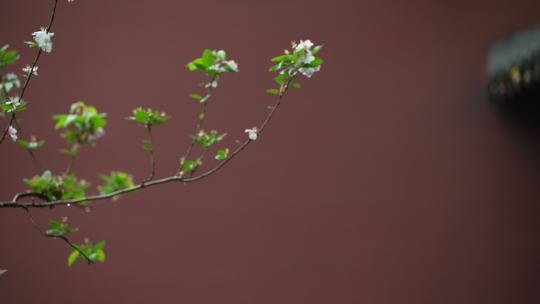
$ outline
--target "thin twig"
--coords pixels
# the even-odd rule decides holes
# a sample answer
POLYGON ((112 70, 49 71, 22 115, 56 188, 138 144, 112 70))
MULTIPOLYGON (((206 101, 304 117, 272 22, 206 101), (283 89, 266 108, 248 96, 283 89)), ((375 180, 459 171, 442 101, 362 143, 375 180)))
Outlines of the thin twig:
POLYGON ((146 128, 148 132, 149 136, 149 140, 150 146, 148 150, 150 155, 150 159, 151 171, 149 176, 144 180, 142 184, 144 184, 153 179, 155 175, 155 169, 156 165, 154 151, 154 142, 153 135, 151 127, 149 124, 146 128))
MULTIPOLYGON (((18 100, 19 103, 22 100, 32 78, 34 70, 37 65, 42 53, 42 49, 38 47, 38 51, 26 78, 25 82, 21 90, 18 100)), ((12 111, 10 119, 2 134, 0 138, 0 144, 2 144, 8 134, 9 128, 13 124, 16 119, 16 113, 12 111)), ((48 25, 46 29, 47 34, 52 28, 54 22, 58 0, 54 0, 52 9, 48 25)), ((23 131, 19 130, 21 133, 23 131)))
MULTIPOLYGON (((202 129, 204 122, 206 118, 207 106, 208 102, 211 97, 211 93, 213 88, 212 83, 217 80, 217 76, 213 76, 207 84, 207 88, 206 95, 202 98, 203 102, 201 107, 201 111, 199 115, 197 124, 194 136, 198 134, 202 129)), ((193 138, 188 146, 187 150, 181 159, 185 162, 190 156, 196 141, 194 137, 193 138)), ((182 168, 182 163, 177 171, 177 175, 181 174, 182 168)))
POLYGON ((24 208, 24 209, 30 220, 35 229, 41 234, 46 237, 52 238, 59 239, 63 241, 70 247, 78 252, 81 256, 87 260, 88 264, 92 264, 93 262, 87 254, 77 246, 70 241, 66 236, 62 235, 54 235, 46 233, 37 223, 36 221, 31 214, 29 209, 28 208, 24 208))
MULTIPOLYGON (((40 203, 33 202, 18 202, 16 201, 0 202, 0 208, 15 208, 19 207, 26 208, 38 208, 53 207, 61 205, 66 205, 77 204, 83 202, 89 202, 107 199, 123 194, 132 192, 144 188, 168 183, 175 182, 189 183, 197 181, 209 176, 217 172, 228 163, 251 143, 253 140, 247 139, 234 150, 229 157, 219 163, 211 169, 199 175, 189 177, 176 175, 171 176, 160 179, 143 182, 132 187, 119 190, 110 193, 90 196, 74 199, 59 200, 53 201, 48 201, 40 203)), ((269 123, 279 107, 284 96, 288 89, 292 79, 291 79, 281 86, 280 93, 273 107, 264 120, 259 129, 259 136, 269 123)))
POLYGON ((64 173, 66 175, 70 174, 74 164, 76 157, 76 155, 72 154, 70 154, 70 157, 68 161, 68 164, 64 173))

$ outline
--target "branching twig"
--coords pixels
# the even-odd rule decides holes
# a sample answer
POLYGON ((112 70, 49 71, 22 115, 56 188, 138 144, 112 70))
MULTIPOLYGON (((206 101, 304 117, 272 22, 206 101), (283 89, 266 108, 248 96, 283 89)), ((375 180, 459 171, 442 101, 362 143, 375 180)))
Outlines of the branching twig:
POLYGON ((70 241, 66 236, 62 235, 54 235, 46 233, 37 223, 36 221, 31 214, 29 209, 28 208, 24 208, 24 209, 30 220, 35 229, 41 234, 46 237, 52 238, 59 239, 63 241, 70 247, 78 252, 88 263, 88 264, 92 264, 93 262, 91 258, 78 246, 77 246, 70 241))
MULTIPOLYGON (((207 89, 206 94, 201 100, 203 100, 202 105, 201 111, 199 115, 197 124, 195 132, 195 137, 202 129, 203 125, 206 118, 207 106, 208 102, 211 97, 211 93, 213 88, 212 84, 216 81, 217 76, 213 76, 210 80, 207 85, 207 89)), ((190 156, 196 141, 194 136, 191 141, 185 153, 181 159, 187 161, 190 156)), ((177 171, 178 176, 182 170, 182 166, 181 164, 177 171)))
MULTIPOLYGON (((25 82, 21 90, 18 100, 19 103, 22 100, 32 78, 34 70, 37 65, 43 51, 39 48, 30 70, 28 72, 25 82)), ((9 128, 16 120, 16 112, 12 112, 10 116, 10 120, 5 128, 2 132, 0 139, 0 144, 2 144, 8 134, 9 128)), ((52 9, 48 25, 46 29, 47 34, 52 28, 54 22, 56 11, 58 0, 54 0, 52 9)), ((18 131, 22 133, 21 129, 18 131)))
MULTIPOLYGON (((71 199, 51 201, 46 201, 41 203, 31 202, 19 202, 15 200, 4 202, 0 202, 0 208, 15 208, 19 207, 24 208, 42 208, 49 207, 51 208, 55 206, 77 204, 83 202, 89 202, 107 199, 123 194, 135 191, 143 188, 174 182, 190 183, 200 180, 217 172, 228 163, 251 143, 253 140, 247 139, 234 150, 229 157, 219 163, 211 169, 199 175, 191 176, 182 176, 176 175, 167 177, 160 179, 143 182, 132 187, 119 190, 110 193, 90 196, 75 199, 71 199)), ((291 79, 281 86, 279 95, 274 105, 264 120, 259 129, 259 134, 261 134, 267 126, 280 105, 283 98, 288 89, 292 79, 291 79)))

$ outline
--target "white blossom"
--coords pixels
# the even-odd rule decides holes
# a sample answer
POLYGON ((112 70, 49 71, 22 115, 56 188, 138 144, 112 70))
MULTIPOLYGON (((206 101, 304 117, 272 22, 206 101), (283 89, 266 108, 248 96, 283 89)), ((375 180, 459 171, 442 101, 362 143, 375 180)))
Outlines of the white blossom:
POLYGON ((226 52, 224 50, 220 50, 216 52, 216 55, 220 58, 224 60, 226 56, 226 52))
POLYGON ((309 53, 304 56, 302 56, 299 58, 299 62, 304 64, 308 64, 312 63, 315 59, 315 55, 314 57, 311 53, 309 53))
POLYGON ((207 84, 207 89, 208 87, 213 88, 217 88, 218 84, 217 80, 213 80, 211 83, 207 84))
POLYGON ((28 142, 28 148, 31 149, 37 149, 38 147, 38 142, 36 141, 32 141, 28 142))
POLYGON ((230 60, 225 62, 234 72, 238 72, 239 70, 238 65, 234 60, 230 60))
POLYGON ((28 65, 21 70, 27 74, 27 75, 31 73, 29 72, 32 71, 32 75, 37 76, 38 76, 37 69, 38 71, 38 66, 35 66, 32 70, 32 66, 28 65))
POLYGON ((298 43, 295 49, 295 51, 298 51, 303 49, 309 52, 314 45, 310 40, 301 40, 300 43, 298 43))
POLYGON ((299 71, 305 76, 309 78, 311 78, 313 74, 319 71, 320 71, 320 66, 316 66, 318 67, 312 67, 300 68, 299 71))
POLYGON ((50 53, 52 50, 53 45, 52 42, 52 37, 55 34, 51 32, 47 32, 47 30, 43 28, 40 29, 42 30, 32 33, 33 37, 38 47, 39 47, 45 52, 50 53))
POLYGON ((208 70, 212 70, 214 71, 221 72, 222 70, 219 65, 220 64, 215 64, 213 65, 209 67, 208 66, 208 70))
POLYGON ((105 134, 105 130, 102 128, 98 128, 95 132, 94 134, 90 134, 88 137, 89 142, 90 141, 94 141, 104 136, 105 134))
POLYGON ((11 138, 14 142, 16 142, 18 138, 17 133, 18 133, 17 129, 12 126, 9 126, 8 131, 9 134, 11 138))
POLYGON ((252 129, 245 129, 245 133, 249 133, 248 134, 249 139, 253 141, 258 139, 258 131, 257 127, 253 127, 252 129))
POLYGON ((75 1, 76 0, 68 0, 68 3, 71 3, 75 1))

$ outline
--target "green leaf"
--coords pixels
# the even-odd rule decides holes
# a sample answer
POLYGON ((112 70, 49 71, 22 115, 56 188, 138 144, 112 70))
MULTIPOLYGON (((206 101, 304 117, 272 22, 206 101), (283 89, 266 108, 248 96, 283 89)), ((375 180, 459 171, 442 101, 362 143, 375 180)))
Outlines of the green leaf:
POLYGON ((283 54, 285 55, 282 55, 275 57, 270 60, 273 62, 277 62, 288 61, 292 60, 292 56, 288 54, 283 54))
POLYGON ((227 148, 228 149, 223 149, 218 151, 215 157, 216 160, 224 160, 228 158, 229 154, 229 149, 227 148))
POLYGON ((191 171, 198 167, 201 163, 200 160, 185 160, 182 165, 182 169, 187 172, 191 171))
POLYGON ((151 141, 143 141, 143 149, 147 151, 151 151, 153 149, 153 145, 151 141))
POLYGON ((313 52, 311 52, 314 57, 324 46, 325 45, 317 45, 319 46, 315 46, 312 51, 313 52))
POLYGON ((98 112, 96 108, 81 101, 72 104, 68 114, 58 114, 53 116, 53 119, 56 120, 55 129, 65 129, 63 136, 69 144, 76 144, 80 145, 84 144, 88 144, 98 139, 104 135, 104 127, 107 125, 106 114, 98 112))
POLYGON ((287 80, 285 75, 280 74, 280 75, 274 78, 274 81, 280 85, 281 85, 285 84, 286 80, 287 80))
POLYGON ((106 259, 105 252, 102 250, 97 250, 95 251, 96 255, 95 260, 102 262, 105 262, 105 257, 106 259))
POLYGON ((279 89, 271 88, 269 89, 267 89, 266 92, 274 95, 279 95, 279 89))
POLYGON ((15 50, 11 49, 9 49, 9 45, 4 45, 0 50, 0 68, 4 68, 8 65, 14 64, 19 58, 19 56, 15 50))
POLYGON ((189 63, 185 66, 187 67, 189 71, 194 71, 198 69, 197 65, 196 65, 192 62, 189 63))
POLYGON ((188 95, 193 99, 199 101, 203 98, 201 95, 193 93, 193 94, 188 95))
POLYGON ((203 52, 202 58, 202 62, 205 67, 207 68, 211 66, 215 63, 216 57, 215 53, 211 50, 209 49, 205 49, 203 52))
POLYGON ((308 65, 311 67, 316 67, 321 65, 325 62, 320 58, 317 58, 308 65))
POLYGON ((102 194, 106 194, 114 192, 125 189, 134 187, 133 177, 129 174, 124 172, 118 171, 114 171, 107 175, 100 175, 100 177, 104 182, 104 184, 98 188, 102 194))
POLYGON ((291 86, 296 89, 300 89, 301 87, 302 86, 298 83, 295 82, 291 83, 291 86))
POLYGON ((103 250, 104 246, 105 248, 106 243, 107 242, 103 240, 99 242, 95 245, 94 246, 94 250, 103 250))
POLYGON ((80 254, 77 250, 73 250, 68 257, 67 262, 68 262, 68 266, 70 267, 76 262, 80 255, 80 254))
POLYGON ((140 107, 132 110, 132 116, 126 118, 126 119, 134 121, 139 124, 147 128, 154 125, 158 125, 166 123, 170 118, 165 112, 161 112, 156 110, 148 109, 144 109, 140 107))

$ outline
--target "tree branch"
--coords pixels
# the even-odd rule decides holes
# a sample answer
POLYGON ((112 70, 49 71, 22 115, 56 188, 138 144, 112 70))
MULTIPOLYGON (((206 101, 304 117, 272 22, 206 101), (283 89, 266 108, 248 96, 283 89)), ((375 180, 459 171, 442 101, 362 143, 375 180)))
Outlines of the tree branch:
POLYGON ((70 241, 66 236, 62 235, 52 235, 45 232, 37 223, 31 214, 29 209, 28 208, 24 208, 24 209, 30 220, 35 229, 41 234, 46 237, 52 238, 59 239, 63 241, 70 247, 78 252, 88 263, 88 264, 92 264, 93 262, 87 254, 77 246, 70 241))
MULTIPOLYGON (((19 95, 18 102, 22 100, 32 78, 34 69, 37 65, 42 53, 43 52, 41 48, 38 48, 38 51, 26 78, 25 82, 21 90, 20 97, 19 95)), ((10 127, 16 120, 16 113, 12 112, 9 122, 5 128, 2 132, 0 139, 0 144, 2 144, 7 136, 10 127)), ((48 25, 46 29, 47 34, 52 28, 54 22, 58 0, 53 0, 53 5, 48 25)), ((21 133, 23 131, 19 130, 21 133)))
MULTIPOLYGON (((16 200, 0 202, 0 208, 44 208, 48 207, 51 208, 55 206, 77 204, 83 202, 89 202, 107 199, 123 194, 129 193, 144 188, 174 182, 188 183, 198 181, 215 173, 221 169, 250 144, 253 140, 247 139, 234 150, 229 157, 219 163, 211 169, 199 175, 187 177, 187 176, 174 175, 160 179, 153 180, 141 183, 132 187, 115 191, 110 193, 90 196, 75 199, 71 199, 51 201, 46 201, 39 203, 33 202, 19 202, 16 200)), ((293 79, 292 78, 280 87, 280 93, 274 105, 264 120, 259 129, 259 134, 261 134, 270 122, 273 116, 281 104, 281 102, 293 79)))

